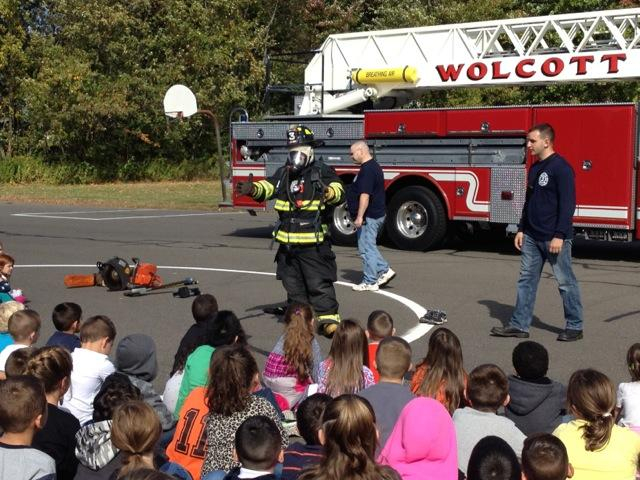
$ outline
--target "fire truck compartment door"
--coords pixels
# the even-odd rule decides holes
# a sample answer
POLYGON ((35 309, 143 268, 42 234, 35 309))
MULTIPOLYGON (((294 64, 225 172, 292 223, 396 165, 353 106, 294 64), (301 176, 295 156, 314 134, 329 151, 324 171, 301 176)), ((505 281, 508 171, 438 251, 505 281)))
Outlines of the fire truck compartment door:
POLYGON ((550 123, 555 129, 555 151, 564 157, 573 169, 575 175, 576 193, 576 208, 574 216, 574 226, 581 227, 634 229, 635 215, 634 200, 637 194, 635 180, 636 172, 635 165, 637 136, 636 117, 636 106, 632 104, 602 104, 604 105, 542 106, 535 109, 535 123, 550 123))
POLYGON ((490 222, 510 224, 517 224, 520 218, 526 195, 526 172, 524 164, 519 166, 507 166, 493 167, 491 173, 490 219, 490 222))

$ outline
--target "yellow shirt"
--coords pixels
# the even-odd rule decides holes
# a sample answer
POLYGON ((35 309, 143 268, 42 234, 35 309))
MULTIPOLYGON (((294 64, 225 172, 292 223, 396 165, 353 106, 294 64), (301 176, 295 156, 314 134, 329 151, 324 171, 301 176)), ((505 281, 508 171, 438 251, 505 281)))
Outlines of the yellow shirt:
POLYGON ((558 426, 553 434, 561 440, 567 448, 569 460, 573 467, 575 473, 571 480, 635 480, 638 458, 640 451, 640 436, 629 429, 614 425, 609 442, 604 448, 598 451, 587 451, 585 447, 585 441, 582 437, 583 430, 578 428, 585 424, 585 420, 575 420, 558 426))

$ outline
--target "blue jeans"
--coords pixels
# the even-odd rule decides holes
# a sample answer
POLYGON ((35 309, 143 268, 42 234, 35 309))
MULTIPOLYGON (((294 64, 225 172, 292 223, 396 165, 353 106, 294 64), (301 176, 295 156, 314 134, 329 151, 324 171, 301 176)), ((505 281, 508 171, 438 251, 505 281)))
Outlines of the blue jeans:
POLYGON ((384 216, 376 219, 366 217, 364 222, 361 228, 357 230, 358 251, 363 261, 363 283, 369 284, 373 284, 377 282, 378 278, 388 270, 389 266, 380 253, 377 247, 377 238, 385 218, 384 216))
POLYGON ((559 254, 553 254, 549 252, 549 241, 537 241, 525 233, 522 246, 520 275, 517 286, 517 296, 515 309, 510 321, 511 326, 523 331, 528 331, 531 324, 537 289, 545 260, 549 262, 558 283, 558 287, 562 300, 566 325, 565 329, 582 330, 583 326, 582 306, 577 280, 572 270, 571 259, 572 240, 565 240, 562 248, 559 254))

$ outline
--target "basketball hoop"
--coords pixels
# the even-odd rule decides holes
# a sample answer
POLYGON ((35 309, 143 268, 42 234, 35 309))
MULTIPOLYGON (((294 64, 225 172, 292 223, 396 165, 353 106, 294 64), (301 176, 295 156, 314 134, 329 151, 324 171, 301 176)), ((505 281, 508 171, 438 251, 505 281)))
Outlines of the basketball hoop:
POLYGON ((176 118, 180 121, 197 113, 207 116, 211 120, 217 145, 219 161, 218 162, 220 172, 221 190, 223 198, 223 202, 227 203, 226 188, 224 181, 223 153, 221 145, 219 122, 215 114, 210 110, 198 110, 196 98, 192 91, 187 87, 178 83, 169 88, 166 93, 163 102, 165 115, 170 118, 176 118))
POLYGON ((169 88, 166 93, 163 102, 165 115, 169 117, 182 119, 194 115, 198 110, 196 98, 192 91, 188 87, 178 84, 169 88))

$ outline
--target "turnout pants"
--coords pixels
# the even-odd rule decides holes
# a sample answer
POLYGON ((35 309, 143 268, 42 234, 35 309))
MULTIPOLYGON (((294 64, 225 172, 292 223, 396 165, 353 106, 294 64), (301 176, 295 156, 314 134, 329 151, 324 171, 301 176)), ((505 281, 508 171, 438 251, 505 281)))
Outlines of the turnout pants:
POLYGON ((334 254, 329 243, 325 242, 318 245, 302 246, 281 244, 276 255, 277 271, 277 278, 281 280, 286 291, 288 303, 297 302, 307 303, 311 305, 319 318, 324 317, 328 319, 335 318, 339 319, 338 312, 338 304, 333 283, 337 278, 337 268, 334 254))

